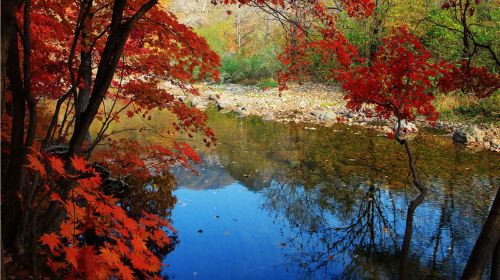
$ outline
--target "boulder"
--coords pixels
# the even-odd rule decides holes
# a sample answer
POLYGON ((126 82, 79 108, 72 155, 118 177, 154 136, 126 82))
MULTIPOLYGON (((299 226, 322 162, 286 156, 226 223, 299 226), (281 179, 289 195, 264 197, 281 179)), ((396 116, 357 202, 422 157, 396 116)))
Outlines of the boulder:
POLYGON ((191 100, 191 102, 192 106, 198 109, 203 109, 207 108, 208 104, 208 102, 202 98, 198 96, 194 96, 191 100))
POLYGON ((500 152, 500 139, 496 138, 490 141, 490 150, 497 152, 500 152))
POLYGON ((212 92, 208 94, 209 98, 208 96, 209 100, 217 101, 219 98, 218 94, 212 92))
POLYGON ((219 108, 220 109, 224 109, 232 106, 232 102, 231 101, 227 99, 221 99, 223 98, 216 100, 217 104, 219 108))
POLYGON ((454 131, 453 136, 453 140, 456 142, 466 144, 478 143, 482 143, 484 138, 484 132, 479 129, 479 128, 471 126, 467 126, 465 127, 459 128, 454 131))
POLYGON ((310 113, 311 115, 315 116, 318 120, 323 121, 331 121, 336 120, 336 116, 337 117, 335 113, 327 111, 314 111, 310 113))
POLYGON ((244 107, 242 107, 233 111, 239 115, 237 116, 241 116, 240 117, 249 115, 251 113, 244 107))
MULTIPOLYGON (((415 138, 416 137, 418 133, 418 129, 414 123, 405 121, 406 120, 401 120, 400 134, 399 137, 401 139, 411 140, 415 138)), ((396 122, 393 128, 394 132, 398 130, 398 122, 396 122)))
POLYGON ((202 99, 198 96, 195 96, 191 98, 190 101, 193 107, 194 106, 195 106, 202 103, 202 99))
POLYGON ((273 121, 274 119, 274 114, 271 112, 267 112, 269 113, 265 113, 262 118, 262 120, 267 121, 273 121))

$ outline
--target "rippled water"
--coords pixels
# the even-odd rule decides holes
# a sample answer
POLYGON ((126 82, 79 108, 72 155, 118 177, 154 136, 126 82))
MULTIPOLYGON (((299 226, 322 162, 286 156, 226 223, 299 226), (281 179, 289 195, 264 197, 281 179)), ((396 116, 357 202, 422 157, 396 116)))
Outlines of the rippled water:
MULTIPOLYGON (((222 114, 210 109, 210 125, 215 131, 219 140, 215 149, 201 151, 205 163, 198 167, 200 175, 196 177, 184 170, 175 170, 178 186, 174 193, 178 200, 172 211, 173 226, 178 230, 179 242, 165 260, 164 276, 173 279, 388 279, 396 276, 408 203, 417 193, 408 174, 406 154, 401 146, 374 131, 340 125, 328 128, 305 129, 304 125, 295 125, 264 122, 257 118, 239 118, 231 114, 222 114)), ((489 152, 473 151, 452 143, 449 138, 434 131, 425 131, 412 143, 420 175, 430 191, 425 200, 416 210, 409 269, 413 279, 454 279, 459 277, 500 183, 499 155, 489 152)))

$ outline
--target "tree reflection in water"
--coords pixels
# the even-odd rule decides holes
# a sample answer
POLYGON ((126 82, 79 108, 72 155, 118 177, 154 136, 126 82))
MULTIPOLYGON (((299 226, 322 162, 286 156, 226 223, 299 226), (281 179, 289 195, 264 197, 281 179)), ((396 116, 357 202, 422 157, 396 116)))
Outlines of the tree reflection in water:
POLYGON ((176 184, 175 178, 169 171, 164 174, 146 179, 142 179, 135 177, 130 177, 127 181, 132 186, 131 190, 121 201, 129 213, 134 216, 139 216, 143 211, 156 214, 166 219, 170 219, 170 213, 177 201, 172 192, 175 188, 176 184))
MULTIPOLYGON (((411 199, 409 195, 404 195, 393 192, 381 181, 365 181, 357 176, 348 179, 337 180, 307 188, 300 185, 273 181, 270 187, 263 190, 264 202, 262 206, 277 221, 286 221, 291 230, 283 231, 294 233, 284 237, 282 252, 290 262, 285 265, 303 267, 303 278, 311 278, 358 279, 392 279, 397 273, 400 261, 400 252, 407 216, 406 210, 411 199)), ((456 278, 471 246, 467 224, 481 225, 468 215, 462 216, 455 208, 455 199, 452 191, 445 191, 443 202, 431 201, 417 215, 413 231, 414 237, 407 263, 410 278, 420 279, 423 275, 436 279, 456 278)))
MULTIPOLYGON (((171 218, 171 213, 177 201, 176 197, 172 194, 176 186, 176 182, 175 178, 170 172, 166 171, 164 174, 144 179, 136 177, 128 177, 127 182, 131 185, 131 190, 120 201, 126 211, 133 217, 138 217, 144 212, 155 214, 172 223, 171 218)), ((152 243, 147 246, 161 259, 173 250, 178 243, 178 239, 176 234, 165 228, 164 230, 168 232, 171 243, 167 246, 161 249, 157 247, 152 243)))
MULTIPOLYGON (((274 215, 276 219, 284 218, 289 221, 294 235, 285 237, 286 241, 283 245, 283 252, 292 265, 299 264, 308 275, 318 276, 318 273, 329 277, 334 276, 352 279, 366 276, 367 262, 363 261, 364 266, 360 266, 359 260, 367 256, 371 258, 384 255, 393 255, 398 247, 398 239, 396 227, 401 214, 397 210, 391 193, 373 186, 369 186, 362 182, 353 181, 348 183, 338 182, 311 190, 278 183, 274 184, 263 192, 266 199, 262 207, 274 215), (354 194, 346 204, 333 198, 347 191, 354 194)), ((373 276, 382 275, 379 270, 373 276)))

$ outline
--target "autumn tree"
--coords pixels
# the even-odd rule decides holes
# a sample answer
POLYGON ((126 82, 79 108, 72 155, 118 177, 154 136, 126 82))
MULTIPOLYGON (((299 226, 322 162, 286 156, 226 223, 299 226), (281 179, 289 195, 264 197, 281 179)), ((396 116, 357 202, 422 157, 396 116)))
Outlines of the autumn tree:
MULTIPOLYGON (((174 91, 198 95, 194 82, 218 78, 219 58, 200 37, 154 0, 106 0, 56 1, 4 0, 2 4, 2 207, 2 241, 19 262, 23 262, 37 269, 29 253, 35 252, 45 254, 51 269, 60 276, 99 278, 119 277, 129 279, 136 277, 155 278, 162 267, 156 252, 169 244, 167 233, 170 225, 154 213, 140 212, 134 207, 128 212, 120 206, 127 202, 116 190, 112 176, 127 174, 143 179, 157 175, 165 177, 173 164, 181 164, 188 168, 201 159, 187 144, 170 141, 168 145, 157 143, 146 145, 119 135, 121 131, 110 131, 111 124, 125 117, 138 117, 148 125, 147 129, 167 139, 177 133, 200 134, 208 147, 216 140, 213 130, 206 127, 206 115, 175 98, 174 91), (172 131, 161 133, 148 124, 151 110, 168 110, 176 116, 172 131), (91 136, 89 132, 91 125, 98 127, 96 134, 91 136)), ((355 48, 335 25, 340 10, 355 18, 371 16, 377 3, 369 0, 337 0, 330 6, 319 0, 211 0, 213 4, 251 5, 262 9, 282 22, 287 29, 288 43, 280 58, 284 68, 279 74, 283 90, 287 82, 307 77, 313 54, 325 63, 335 61, 331 74, 343 84, 349 109, 371 111, 378 116, 396 122, 393 138, 405 147, 414 184, 421 194, 410 203, 402 256, 408 256, 414 211, 424 198, 427 188, 420 182, 409 142, 408 123, 420 115, 432 122, 438 116, 432 104, 434 80, 444 74, 443 64, 433 62, 431 55, 407 29, 399 28, 384 40, 374 55, 370 66, 364 66, 355 48)), ((402 257, 401 276, 405 274, 406 257, 402 257)))
POLYGON ((362 110, 373 111, 375 115, 395 122, 395 130, 388 137, 393 138, 404 147, 408 157, 409 168, 412 176, 414 186, 418 189, 419 195, 411 201, 408 208, 405 233, 402 250, 399 279, 406 279, 407 268, 407 260, 410 248, 414 214, 416 209, 423 201, 428 190, 426 186, 420 181, 409 141, 413 136, 416 128, 409 125, 418 115, 426 117, 430 122, 435 121, 438 115, 432 103, 434 97, 432 93, 432 80, 440 75, 442 64, 436 64, 431 59, 431 55, 414 35, 412 35, 406 28, 402 27, 395 30, 392 35, 385 38, 381 46, 375 55, 372 65, 355 67, 342 74, 340 78, 343 82, 343 87, 346 91, 347 107, 353 110, 362 110))
POLYGON ((116 275, 130 279, 134 273, 153 277, 161 268, 160 263, 145 245, 167 246, 165 231, 158 231, 167 224, 149 212, 129 217, 119 205, 115 193, 105 194, 110 169, 115 177, 127 173, 142 177, 168 173, 169 166, 179 163, 187 166, 200 159, 186 143, 141 146, 137 141, 119 137, 118 131, 109 131, 110 124, 117 121, 126 114, 130 117, 135 115, 147 120, 149 110, 168 110, 178 117, 173 129, 180 133, 200 133, 208 146, 216 140, 213 132, 205 126, 207 116, 174 97, 173 88, 196 95, 197 91, 192 85, 195 81, 218 77, 219 58, 192 29, 180 23, 175 15, 161 7, 156 0, 143 1, 107 0, 59 1, 12 1, 2 1, 2 154, 4 160, 2 166, 2 242, 14 255, 16 260, 36 268, 31 254, 40 252, 39 239, 50 248, 51 268, 57 272, 89 277, 102 277, 116 275), (130 252, 140 256, 152 266, 145 267, 131 259, 130 252), (107 145, 112 153, 94 153, 98 145, 107 145), (92 124, 99 127, 98 133, 91 138, 88 130, 92 124), (114 230, 121 227, 120 235, 112 235, 105 229, 114 230), (100 162, 97 167, 82 159, 88 158, 100 162), (137 243, 124 242, 129 238, 137 238, 137 243), (125 156, 132 148, 134 156, 125 156), (112 215, 118 220, 108 220, 112 215), (168 82, 169 88, 161 87, 168 82))

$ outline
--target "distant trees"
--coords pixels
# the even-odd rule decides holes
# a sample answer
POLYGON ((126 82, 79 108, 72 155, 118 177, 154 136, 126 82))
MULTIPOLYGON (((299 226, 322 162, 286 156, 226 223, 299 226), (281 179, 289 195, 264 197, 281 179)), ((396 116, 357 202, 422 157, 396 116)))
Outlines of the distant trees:
POLYGON ((440 27, 448 30, 455 36, 460 37, 462 44, 462 52, 460 66, 454 67, 450 74, 456 77, 447 80, 454 80, 453 87, 465 93, 469 93, 479 95, 483 97, 494 93, 500 86, 500 79, 498 75, 488 73, 488 70, 484 67, 478 67, 474 66, 473 60, 478 54, 480 50, 485 50, 488 54, 497 69, 500 67, 500 62, 498 58, 492 42, 481 42, 480 36, 475 31, 477 23, 472 22, 473 18, 480 8, 481 0, 473 1, 467 0, 461 1, 451 0, 447 0, 442 4, 442 9, 450 11, 451 17, 454 22, 458 23, 459 27, 436 22, 426 18, 430 22, 440 27))

